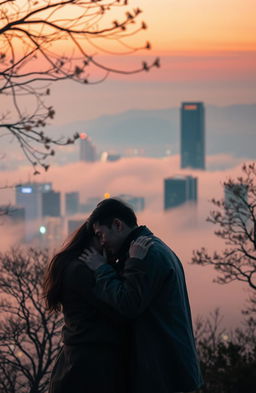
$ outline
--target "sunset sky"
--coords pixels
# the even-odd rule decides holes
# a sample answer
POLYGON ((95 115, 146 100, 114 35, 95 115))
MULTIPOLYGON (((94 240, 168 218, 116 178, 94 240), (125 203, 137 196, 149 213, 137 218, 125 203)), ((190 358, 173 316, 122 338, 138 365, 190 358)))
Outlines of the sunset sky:
POLYGON ((153 0, 140 0, 141 7, 144 11, 144 15, 149 24, 150 39, 153 43, 156 50, 162 50, 167 52, 178 51, 218 51, 222 50, 229 51, 243 51, 248 50, 253 52, 256 48, 256 26, 255 22, 256 10, 256 5, 255 0, 158 0, 157 3, 153 0))
MULTIPOLYGON (((203 101, 207 104, 224 105, 255 103, 256 73, 256 2, 251 0, 130 0, 128 8, 120 7, 112 10, 106 17, 111 26, 113 20, 122 21, 126 10, 139 7, 144 11, 139 17, 138 23, 144 20, 149 28, 129 38, 127 42, 130 46, 145 47, 145 42, 150 41, 152 45, 152 51, 143 50, 127 56, 109 56, 86 43, 89 54, 95 55, 96 60, 108 65, 130 70, 138 68, 144 60, 150 62, 158 55, 161 60, 161 68, 146 73, 127 76, 111 74, 106 82, 98 85, 86 86, 67 82, 55 84, 48 102, 56 108, 55 124, 70 123, 77 120, 84 120, 110 113, 112 114, 131 109, 156 109, 179 105, 184 100, 203 101)), ((117 48, 110 39, 102 41, 97 38, 95 42, 99 47, 103 43, 105 49, 117 48)), ((94 82, 100 75, 93 68, 89 73, 89 79, 94 82)), ((64 54, 69 48, 65 40, 60 45, 64 54)))
MULTIPOLYGON (((181 101, 188 100, 203 101, 207 104, 221 105, 248 104, 255 103, 256 71, 256 4, 254 0, 157 0, 145 0, 137 1, 130 1, 130 7, 139 6, 143 11, 141 18, 147 22, 148 29, 132 37, 129 42, 137 46, 143 46, 148 39, 152 45, 152 50, 137 52, 135 56, 107 58, 107 63, 129 68, 134 68, 144 60, 150 60, 157 56, 161 57, 161 68, 147 73, 130 76, 111 75, 105 83, 85 88, 74 84, 60 84, 55 87, 51 98, 57 109, 56 122, 60 124, 99 116, 103 114, 113 113, 136 108, 145 109, 164 108, 172 106, 179 106, 181 101), (67 110, 74 103, 72 112, 67 110)), ((112 14, 120 19, 124 12, 122 8, 112 14)))

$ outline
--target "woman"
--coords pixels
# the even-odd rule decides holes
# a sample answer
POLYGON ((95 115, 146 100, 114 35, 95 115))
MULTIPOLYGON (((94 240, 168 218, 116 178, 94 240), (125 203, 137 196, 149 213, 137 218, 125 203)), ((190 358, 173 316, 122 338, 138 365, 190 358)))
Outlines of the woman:
POLYGON ((94 282, 94 275, 79 258, 83 251, 91 247, 101 251, 98 240, 89 232, 86 221, 77 231, 61 251, 54 256, 49 265, 46 274, 44 285, 44 296, 46 300, 47 309, 51 312, 64 312, 64 326, 62 330, 63 345, 51 374, 49 393, 129 393, 129 379, 128 374, 129 366, 129 336, 130 332, 128 322, 115 311, 95 297, 93 292, 94 282))

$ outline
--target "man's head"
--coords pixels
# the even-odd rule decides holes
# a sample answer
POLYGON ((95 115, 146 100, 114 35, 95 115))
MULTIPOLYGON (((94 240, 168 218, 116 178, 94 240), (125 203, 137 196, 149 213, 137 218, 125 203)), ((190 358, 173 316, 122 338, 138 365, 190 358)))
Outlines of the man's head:
POLYGON ((114 198, 110 198, 104 200, 99 203, 89 218, 89 224, 91 229, 98 238, 102 246, 111 254, 116 255, 120 249, 123 243, 129 234, 137 225, 137 219, 133 210, 122 201, 114 198))

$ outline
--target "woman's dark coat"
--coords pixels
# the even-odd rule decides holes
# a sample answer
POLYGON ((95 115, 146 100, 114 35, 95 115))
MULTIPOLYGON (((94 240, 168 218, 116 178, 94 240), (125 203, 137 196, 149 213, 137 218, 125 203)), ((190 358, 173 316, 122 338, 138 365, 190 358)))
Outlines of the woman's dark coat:
POLYGON ((122 279, 120 279, 115 270, 109 265, 104 265, 95 270, 96 282, 95 292, 99 298, 114 308, 124 316, 132 320, 132 352, 131 359, 132 393, 157 393, 190 392, 202 386, 202 379, 194 340, 190 308, 184 273, 182 265, 178 258, 171 249, 155 236, 145 227, 137 227, 129 236, 121 250, 119 262, 122 273, 122 279), (151 237, 154 242, 144 260, 132 258, 127 259, 130 242, 142 235, 151 237))
POLYGON ((125 374, 128 349, 127 325, 122 317, 107 305, 98 300, 92 292, 95 281, 94 276, 82 261, 74 260, 69 265, 64 273, 62 297, 64 319, 65 323, 63 329, 63 345, 51 374, 49 393, 127 393, 128 385, 125 374))

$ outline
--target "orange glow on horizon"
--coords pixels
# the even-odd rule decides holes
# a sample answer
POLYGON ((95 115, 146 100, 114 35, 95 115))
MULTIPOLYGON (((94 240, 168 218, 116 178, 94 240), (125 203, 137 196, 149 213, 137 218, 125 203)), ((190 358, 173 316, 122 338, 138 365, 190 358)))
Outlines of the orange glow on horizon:
MULTIPOLYGON (((106 19, 107 23, 111 25, 113 20, 122 20, 126 9, 138 6, 143 10, 140 20, 145 20, 148 28, 131 37, 126 41, 129 46, 143 48, 148 40, 152 45, 152 51, 142 49, 139 53, 144 55, 153 54, 161 52, 184 51, 213 51, 220 50, 229 51, 256 50, 256 26, 255 22, 256 10, 256 0, 216 0, 213 2, 202 0, 181 0, 178 2, 174 1, 158 0, 157 6, 155 0, 131 0, 130 6, 114 8, 106 19)), ((97 37, 94 43, 107 51, 122 53, 122 47, 114 40, 97 37)), ((57 43, 60 50, 67 53, 72 44, 71 41, 64 40, 57 43)), ((95 53, 95 49, 95 48, 88 43, 88 54, 95 53)), ((98 50, 96 52, 99 53, 102 51, 98 50)))
MULTIPOLYGON (((160 57, 161 69, 153 69, 148 73, 141 73, 129 76, 129 80, 148 83, 148 81, 183 83, 213 81, 254 80, 256 63, 256 26, 255 22, 256 6, 256 0, 217 0, 213 2, 202 0, 184 0, 174 1, 158 0, 157 5, 155 0, 131 0, 128 8, 139 6, 143 11, 140 21, 144 19, 149 28, 129 38, 127 42, 131 46, 144 48, 146 40, 152 43, 152 50, 143 49, 128 56, 120 55, 113 56, 107 53, 97 50, 88 43, 88 53, 93 55, 98 63, 111 68, 127 71, 140 69, 143 60, 150 64, 156 56, 160 57)), ((97 82, 105 76, 105 72, 90 64, 85 70, 84 78, 90 82, 97 82)), ((59 55, 67 55, 72 53, 73 58, 78 56, 77 51, 72 52, 71 42, 64 40, 53 43, 54 48, 59 55)), ((24 66, 24 71, 42 70, 47 66, 45 58, 33 59, 24 66)), ((120 46, 113 40, 104 40, 99 37, 93 41, 107 50, 120 52, 120 46)), ((111 19, 121 20, 126 9, 122 7, 117 7, 111 14, 111 19)), ((109 73, 109 80, 128 80, 127 75, 109 73)), ((23 54, 20 46, 16 52, 17 56, 23 54)), ((75 59, 71 67, 77 66, 75 59)), ((80 134, 80 139, 85 139, 80 134)))

